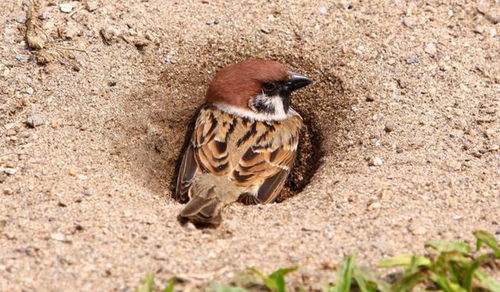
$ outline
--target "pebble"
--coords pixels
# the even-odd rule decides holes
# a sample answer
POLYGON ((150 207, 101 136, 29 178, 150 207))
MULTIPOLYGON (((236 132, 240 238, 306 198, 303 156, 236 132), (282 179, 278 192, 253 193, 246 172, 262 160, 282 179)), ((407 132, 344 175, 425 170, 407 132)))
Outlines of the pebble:
POLYGON ((66 13, 70 13, 76 5, 76 3, 74 2, 65 2, 67 3, 63 3, 59 4, 59 8, 61 12, 66 13))
POLYGON ((412 17, 406 17, 404 18, 403 19, 403 24, 408 27, 412 27, 416 25, 416 22, 414 18, 412 17))
POLYGON ((17 54, 16 57, 17 60, 22 63, 28 63, 30 59, 30 56, 28 55, 21 54, 17 54))
POLYGON ((375 100, 374 97, 370 96, 366 96, 365 100, 368 102, 373 102, 375 100))
POLYGON ((375 202, 371 204, 369 204, 368 209, 371 210, 380 209, 382 206, 383 205, 379 202, 375 202))
POLYGON ((17 134, 17 131, 14 129, 10 129, 4 134, 7 136, 13 136, 17 134))
POLYGON ((270 34, 271 32, 272 31, 267 28, 260 28, 260 31, 265 34, 270 34))
POLYGON ((28 87, 25 91, 28 95, 32 95, 34 93, 34 89, 30 87, 28 87))
POLYGON ((387 122, 384 128, 384 131, 387 133, 393 132, 395 127, 394 128, 394 124, 390 122, 387 122))
POLYGON ((379 157, 375 157, 371 159, 370 158, 369 165, 370 166, 381 166, 383 164, 383 160, 379 157))
POLYGON ((437 48, 435 44, 433 43, 429 43, 425 46, 424 50, 427 54, 431 55, 435 55, 437 52, 437 48))
POLYGON ((20 15, 16 17, 16 22, 23 24, 25 23, 27 19, 25 15, 23 14, 24 15, 20 15))
POLYGON ((319 7, 319 13, 324 15, 328 13, 328 9, 326 7, 322 6, 323 7, 319 7))
POLYGON ((449 135, 452 138, 459 138, 463 137, 464 133, 462 130, 454 129, 456 130, 452 130, 449 135))
POLYGON ((41 115, 36 113, 31 113, 27 118, 25 122, 30 128, 34 128, 42 125, 46 123, 45 122, 41 115))
POLYGON ((485 30, 483 26, 479 26, 479 25, 475 27, 474 26, 473 32, 479 34, 483 34, 485 30))
POLYGON ((5 188, 3 191, 4 194, 7 195, 12 195, 13 193, 12 189, 8 188, 5 188))
POLYGON ((409 64, 418 63, 420 62, 420 59, 418 57, 414 56, 410 57, 405 61, 409 64))
POLYGON ((7 174, 8 175, 15 175, 17 173, 18 169, 16 168, 12 168, 6 167, 8 168, 3 168, 3 172, 7 174))
POLYGON ((86 9, 90 12, 91 12, 95 11, 98 7, 98 1, 92 0, 87 0, 85 4, 86 9))
POLYGON ((483 14, 486 19, 493 24, 497 24, 500 20, 500 9, 497 9, 489 7, 485 2, 479 1, 478 0, 477 10, 482 14, 483 14))
POLYGON ((68 174, 71 176, 76 176, 77 174, 77 170, 73 168, 71 168, 70 170, 69 168, 68 174))
POLYGON ((213 26, 211 25, 216 25, 220 22, 218 20, 214 20, 212 21, 208 21, 207 20, 206 25, 213 26))
POLYGON ((415 235, 422 235, 426 233, 427 232, 426 228, 425 228, 422 226, 417 226, 409 230, 415 235))
POLYGON ((54 240, 64 242, 69 243, 72 241, 63 234, 61 233, 55 233, 51 235, 50 238, 54 240))
POLYGON ((82 180, 87 180, 88 178, 86 175, 82 174, 78 174, 76 175, 77 179, 82 180))

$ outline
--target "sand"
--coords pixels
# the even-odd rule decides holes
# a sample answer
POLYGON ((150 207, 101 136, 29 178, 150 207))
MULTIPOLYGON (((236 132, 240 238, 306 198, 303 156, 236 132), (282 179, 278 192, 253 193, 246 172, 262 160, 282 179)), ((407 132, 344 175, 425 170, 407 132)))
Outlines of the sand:
POLYGON ((155 272, 161 285, 174 275, 186 280, 178 289, 194 289, 212 280, 228 281, 237 273, 253 266, 267 273, 280 267, 300 266, 290 277, 290 285, 316 289, 332 279, 338 264, 348 254, 356 254, 359 264, 373 266, 382 258, 408 252, 423 253, 426 240, 439 238, 473 241, 472 231, 480 228, 500 236, 499 109, 500 69, 497 2, 461 1, 238 1, 230 4, 223 1, 105 1, 91 0, 80 2, 42 1, 29 32, 43 49, 29 49, 26 36, 28 1, 6 0, 0 6, 0 291, 106 291, 110 290, 131 291, 149 271, 155 272), (299 162, 280 203, 256 206, 230 205, 225 211, 223 225, 217 230, 193 230, 180 227, 175 218, 183 206, 171 198, 176 166, 193 113, 203 102, 204 93, 214 73, 223 66, 250 58, 263 58, 281 61, 292 70, 315 79, 314 84, 296 93, 291 105, 303 114, 306 124, 299 162))

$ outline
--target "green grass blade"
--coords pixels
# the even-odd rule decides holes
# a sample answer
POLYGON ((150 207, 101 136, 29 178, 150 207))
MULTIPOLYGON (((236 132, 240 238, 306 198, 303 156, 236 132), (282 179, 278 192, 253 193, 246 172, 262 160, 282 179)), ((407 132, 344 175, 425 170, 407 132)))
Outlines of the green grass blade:
MULTIPOLYGON (((285 278, 284 277, 288 274, 297 270, 297 267, 292 267, 290 268, 285 268, 275 271, 270 275, 267 277, 269 282, 272 282, 272 287, 274 287, 276 292, 285 292, 286 290, 285 278)), ((268 288, 272 290, 269 286, 268 288)))
POLYGON ((443 291, 448 292, 467 292, 465 289, 456 283, 450 282, 445 276, 433 273, 431 276, 431 278, 443 291))
POLYGON ((364 268, 355 266, 353 272, 353 278, 358 287, 361 292, 389 292, 390 288, 389 284, 384 281, 380 280, 371 270, 364 268))
POLYGON ((267 288, 272 291, 281 292, 286 292, 286 285, 284 277, 288 274, 297 270, 297 267, 293 267, 291 268, 283 268, 275 271, 271 274, 268 277, 258 270, 253 268, 248 269, 253 273, 259 277, 267 288))
POLYGON ((432 240, 426 243, 426 247, 430 247, 434 249, 439 252, 457 252, 461 254, 467 254, 471 249, 470 245, 464 242, 453 240, 432 240))
POLYGON ((476 249, 479 250, 483 244, 483 243, 490 247, 493 251, 496 258, 500 258, 500 248, 498 243, 495 237, 491 234, 487 232, 482 230, 480 230, 473 232, 473 233, 476 238, 476 249))
POLYGON ((172 292, 174 291, 174 287, 176 283, 176 279, 174 278, 172 278, 168 283, 166 287, 161 291, 164 292, 172 292))
POLYGON ((494 292, 500 291, 500 282, 497 281, 493 279, 481 271, 477 270, 475 273, 475 275, 481 285, 482 286, 487 289, 494 292))
POLYGON ((349 292, 351 286, 355 261, 355 256, 351 256, 347 257, 342 263, 342 268, 337 272, 335 285, 331 291, 336 292, 349 292))
POLYGON ((379 266, 385 268, 402 266, 400 267, 409 267, 411 263, 413 258, 415 258, 417 267, 418 266, 425 266, 427 267, 431 265, 431 261, 427 258, 422 256, 406 255, 402 255, 394 257, 391 258, 383 259, 379 262, 379 266))
POLYGON ((150 292, 154 291, 155 283, 155 277, 153 273, 149 272, 148 272, 142 282, 142 285, 136 287, 136 292, 150 292))

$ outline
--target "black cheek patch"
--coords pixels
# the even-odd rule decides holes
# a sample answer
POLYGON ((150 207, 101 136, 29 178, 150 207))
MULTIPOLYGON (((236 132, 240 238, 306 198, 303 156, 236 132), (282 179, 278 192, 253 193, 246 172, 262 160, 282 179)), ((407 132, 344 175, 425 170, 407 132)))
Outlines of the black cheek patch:
POLYGON ((257 99, 252 105, 255 110, 260 113, 267 113, 271 114, 275 112, 275 111, 274 107, 270 104, 266 104, 263 99, 257 99))

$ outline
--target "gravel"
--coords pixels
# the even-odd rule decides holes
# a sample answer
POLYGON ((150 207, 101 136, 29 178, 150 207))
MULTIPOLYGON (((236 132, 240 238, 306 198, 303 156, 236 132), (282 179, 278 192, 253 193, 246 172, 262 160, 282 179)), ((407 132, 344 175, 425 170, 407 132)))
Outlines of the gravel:
POLYGON ((27 117, 25 122, 27 126, 31 128, 35 128, 45 124, 45 120, 43 118, 41 114, 37 113, 32 113, 27 117))

